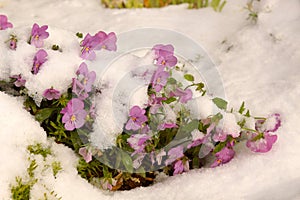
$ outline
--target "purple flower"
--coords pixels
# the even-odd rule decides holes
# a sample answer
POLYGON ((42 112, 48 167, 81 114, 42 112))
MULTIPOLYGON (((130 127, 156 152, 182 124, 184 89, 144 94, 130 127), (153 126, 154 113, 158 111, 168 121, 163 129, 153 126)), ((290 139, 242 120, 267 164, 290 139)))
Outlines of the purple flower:
POLYGON ((116 51, 117 48, 116 43, 117 40, 116 35, 114 32, 112 32, 108 34, 104 33, 106 32, 101 31, 96 34, 96 35, 99 39, 100 42, 96 49, 98 50, 99 49, 104 49, 110 51, 116 51))
POLYGON ((226 141, 227 137, 228 134, 223 130, 218 128, 213 136, 213 140, 216 142, 222 142, 226 141))
POLYGON ((79 154, 83 157, 87 164, 88 163, 91 161, 92 161, 92 153, 85 147, 83 147, 79 149, 79 154))
POLYGON ((130 110, 129 117, 130 115, 130 118, 127 123, 125 127, 126 130, 133 130, 135 131, 142 127, 142 124, 148 120, 146 116, 143 114, 145 114, 145 110, 140 108, 139 106, 133 106, 130 110))
POLYGON ((175 56, 171 55, 170 55, 166 57, 159 57, 157 60, 156 65, 161 66, 168 67, 172 67, 176 65, 177 63, 177 58, 175 56))
POLYGON ((135 150, 132 154, 132 156, 138 153, 139 153, 143 152, 146 145, 147 145, 146 142, 148 140, 151 138, 149 135, 143 134, 134 134, 130 136, 127 140, 127 141, 131 148, 133 148, 135 150))
POLYGON ((168 79, 170 75, 169 72, 163 71, 163 67, 159 67, 155 72, 152 77, 151 80, 152 87, 153 87, 156 92, 160 92, 163 87, 167 84, 167 79, 168 79))
POLYGON ((94 60, 96 57, 96 55, 94 51, 96 47, 100 44, 100 41, 98 37, 96 36, 92 36, 89 34, 87 34, 81 43, 81 45, 80 45, 82 48, 80 57, 87 60, 94 60))
POLYGON ((80 81, 75 78, 73 78, 72 81, 72 92, 77 95, 79 99, 83 100, 87 98, 88 97, 88 93, 84 90, 84 86, 83 85, 80 81))
POLYGON ((170 93, 171 98, 173 96, 179 97, 179 102, 183 103, 187 103, 187 101, 191 100, 193 95, 192 91, 189 89, 183 90, 179 88, 176 89, 176 90, 170 93))
POLYGON ((49 33, 45 31, 48 29, 48 26, 46 25, 39 27, 39 25, 35 23, 32 28, 31 35, 31 36, 30 44, 32 44, 36 47, 39 48, 43 46, 44 45, 44 41, 43 40, 49 37, 49 33))
POLYGON ((264 153, 270 151, 273 145, 277 140, 277 135, 272 135, 268 132, 266 132, 259 134, 255 132, 256 133, 250 133, 250 139, 248 140, 247 141, 246 145, 251 151, 256 152, 264 153))
POLYGON ((268 119, 264 120, 258 120, 256 123, 256 128, 257 132, 252 132, 247 134, 249 138, 246 144, 247 147, 254 152, 259 152, 264 153, 270 151, 273 145, 277 140, 277 135, 274 134, 275 130, 276 132, 281 125, 281 123, 280 114, 276 113, 277 114, 272 114, 268 119))
POLYGON ((157 111, 162 105, 162 101, 166 100, 168 98, 164 97, 158 97, 154 94, 151 94, 149 98, 148 105, 149 107, 150 105, 150 112, 151 114, 155 114, 157 111))
POLYGON ((189 163, 188 161, 178 160, 177 160, 174 165, 174 170, 173 175, 182 174, 180 173, 185 172, 189 171, 189 163))
POLYGON ((47 89, 43 92, 43 96, 48 100, 59 99, 61 95, 59 91, 52 88, 48 89, 47 89))
POLYGON ((96 78, 96 73, 93 71, 89 72, 87 67, 86 63, 83 62, 79 67, 79 68, 76 73, 78 75, 83 75, 82 81, 81 82, 83 87, 86 92, 90 92, 92 90, 92 86, 96 78))
POLYGON ((39 72, 40 68, 44 62, 45 63, 47 60, 47 58, 46 58, 48 55, 46 51, 42 49, 40 49, 35 55, 33 62, 32 72, 33 74, 37 74, 39 72))
POLYGON ((158 130, 163 130, 173 128, 177 128, 178 127, 176 123, 163 123, 158 126, 158 130))
POLYGON ((191 132, 192 138, 192 143, 187 146, 188 150, 189 149, 193 147, 197 146, 204 143, 204 142, 206 138, 204 134, 197 129, 196 129, 191 132))
POLYGON ((21 74, 18 75, 15 75, 10 77, 16 79, 16 82, 15 80, 14 84, 16 87, 20 87, 25 86, 26 80, 22 78, 21 74))
POLYGON ((281 125, 281 121, 280 114, 276 113, 274 114, 273 114, 268 118, 265 120, 257 120, 256 125, 256 130, 260 132, 276 132, 281 125))
POLYGON ((227 147, 225 147, 220 151, 215 154, 216 158, 216 159, 211 166, 213 168, 218 166, 229 162, 234 157, 235 153, 233 149, 226 146, 227 147))
POLYGON ((103 178, 100 180, 101 188, 104 190, 113 190, 113 187, 116 186, 117 182, 118 181, 112 178, 103 178))
POLYGON ((163 67, 167 66, 168 67, 172 67, 176 65, 177 63, 177 58, 173 55, 174 53, 174 47, 171 45, 167 45, 157 44, 159 45, 155 45, 152 49, 155 53, 155 57, 156 63, 158 66, 163 66, 163 67))
POLYGON ((184 156, 183 152, 183 148, 182 146, 178 146, 174 148, 173 148, 168 151, 168 158, 165 162, 166 166, 172 163, 176 160, 183 157, 184 156))
POLYGON ((174 48, 173 46, 169 44, 170 45, 157 44, 159 45, 156 45, 151 49, 154 50, 155 54, 155 58, 157 59, 161 57, 167 57, 174 54, 174 48))
POLYGON ((12 28, 13 27, 12 23, 8 22, 7 16, 3 15, 0 15, 0 30, 4 30, 8 28, 12 28))
POLYGON ((79 128, 83 126, 85 123, 85 119, 87 115, 87 113, 84 109, 84 102, 81 100, 77 98, 74 98, 70 100, 67 105, 60 113, 64 114, 62 120, 62 121, 65 125, 64 126, 66 130, 71 131, 75 129, 75 128, 79 128))

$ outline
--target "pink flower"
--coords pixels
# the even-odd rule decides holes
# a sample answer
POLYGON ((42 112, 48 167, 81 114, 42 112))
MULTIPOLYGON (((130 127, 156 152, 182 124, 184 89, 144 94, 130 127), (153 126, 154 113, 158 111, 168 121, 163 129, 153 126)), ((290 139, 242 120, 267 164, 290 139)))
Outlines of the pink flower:
POLYGON ((96 36, 92 36, 89 34, 87 34, 84 39, 81 43, 81 45, 80 45, 82 48, 80 57, 87 60, 94 60, 96 57, 96 55, 94 51, 97 46, 99 45, 100 41, 98 37, 96 36))
POLYGON ((178 127, 176 123, 163 123, 158 126, 158 130, 163 130, 173 128, 177 128, 178 127))
POLYGON ((35 55, 33 62, 32 72, 33 74, 37 74, 39 72, 40 68, 47 60, 47 58, 46 58, 48 55, 46 51, 42 49, 40 49, 35 55))
POLYGON ((148 105, 149 107, 150 105, 150 112, 151 114, 155 114, 157 111, 162 105, 162 101, 166 100, 168 98, 164 97, 158 97, 154 94, 151 94, 149 98, 148 105))
POLYGON ((266 132, 259 134, 255 132, 256 133, 250 133, 250 139, 248 140, 247 141, 246 145, 251 151, 256 152, 264 153, 270 151, 273 145, 277 140, 277 135, 272 135, 268 132, 266 132))
POLYGON ((67 105, 60 113, 64 114, 62 120, 62 121, 65 125, 64 126, 66 130, 71 131, 75 129, 76 128, 80 128, 85 124, 85 120, 87 115, 87 113, 84 109, 84 102, 81 100, 77 98, 74 98, 70 100, 67 105))
POLYGON ((174 48, 173 46, 169 44, 169 45, 158 44, 156 45, 151 49, 154 50, 155 54, 155 58, 158 59, 160 57, 166 57, 174 54, 174 48))
POLYGON ((82 83, 83 87, 86 92, 90 92, 92 90, 92 86, 96 78, 96 73, 93 71, 89 72, 87 67, 86 63, 83 62, 79 67, 79 68, 76 73, 78 75, 83 75, 81 83, 82 83))
POLYGON ((0 30, 4 30, 8 28, 12 28, 13 27, 12 23, 8 22, 7 16, 3 15, 0 15, 0 30))
POLYGON ((43 96, 48 100, 59 99, 61 95, 59 91, 52 88, 48 89, 47 89, 43 92, 43 96))
POLYGON ((139 106, 133 106, 130 110, 130 115, 129 113, 130 118, 127 123, 125 127, 126 130, 133 130, 135 131, 141 128, 143 123, 147 121, 148 120, 146 116, 145 115, 145 110, 140 108, 139 106))
POLYGON ((183 157, 184 156, 183 152, 183 148, 182 146, 178 146, 174 148, 173 148, 168 151, 168 158, 165 162, 166 166, 172 163, 176 160, 183 157))
POLYGON ((170 75, 169 72, 163 71, 163 67, 159 67, 155 72, 152 77, 151 80, 152 87, 153 87, 156 92, 160 92, 162 89, 167 83, 167 79, 168 79, 170 75))
POLYGON ((173 175, 182 174, 180 173, 185 172, 189 171, 189 163, 188 161, 178 160, 177 160, 174 165, 174 170, 173 175))
POLYGON ((272 114, 268 119, 264 120, 258 120, 256 123, 256 128, 257 132, 252 132, 248 133, 249 140, 248 138, 246 145, 251 150, 254 152, 259 152, 264 153, 270 151, 273 145, 277 140, 277 135, 274 134, 275 130, 276 132, 281 125, 281 123, 280 114, 276 113, 277 114, 272 114))
POLYGON ((39 27, 39 25, 35 23, 32 28, 31 35, 30 45, 31 44, 33 44, 35 47, 39 48, 43 46, 44 44, 44 39, 48 38, 49 37, 49 33, 45 31, 48 29, 48 26, 46 25, 39 27))
POLYGON ((187 101, 191 100, 193 95, 192 91, 189 89, 183 90, 179 88, 176 89, 176 90, 170 93, 171 98, 173 96, 179 97, 179 102, 183 103, 187 103, 187 101))
POLYGON ((88 163, 91 161, 92 161, 92 153, 85 147, 83 147, 79 149, 79 154, 83 157, 87 164, 88 163))
POLYGON ((177 63, 177 58, 175 56, 171 55, 164 57, 159 57, 157 60, 156 65, 161 66, 168 67, 172 67, 176 65, 177 63))
POLYGON ((80 81, 75 78, 73 78, 72 81, 72 92, 77 95, 78 98, 82 100, 86 99, 89 96, 87 92, 84 90, 84 86, 83 85, 80 81))
POLYGON ((193 147, 197 146, 204 143, 206 141, 206 137, 205 136, 207 135, 205 135, 197 129, 196 129, 191 132, 192 138, 192 143, 187 146, 188 150, 189 149, 193 147))
POLYGON ((89 72, 87 67, 86 63, 83 62, 79 67, 79 68, 76 73, 78 75, 77 79, 73 78, 72 85, 72 92, 76 94, 80 99, 85 99, 88 97, 88 93, 91 92, 92 88, 92 86, 96 78, 96 73, 93 71, 89 72))
POLYGON ((18 75, 15 75, 10 77, 16 79, 16 82, 15 80, 14 84, 16 87, 20 87, 25 86, 26 80, 22 78, 21 74, 18 75))
POLYGON ((110 51, 116 51, 117 48, 116 43, 117 40, 116 35, 114 32, 112 32, 108 34, 104 33, 106 32, 101 31, 96 34, 96 35, 99 39, 100 43, 99 44, 96 48, 96 50, 100 49, 104 49, 110 51))
POLYGON ((228 134, 224 131, 220 129, 217 129, 215 134, 213 136, 213 140, 216 142, 222 142, 226 141, 227 137, 228 134))
POLYGON ((151 138, 149 135, 143 134, 134 134, 130 136, 127 140, 127 141, 131 148, 133 148, 135 150, 132 154, 132 156, 138 153, 142 153, 143 152, 146 145, 147 145, 146 142, 148 140, 151 138))
POLYGON ((230 161, 231 161, 235 154, 234 150, 232 148, 225 146, 227 147, 225 147, 220 151, 215 154, 216 158, 216 159, 212 165, 210 166, 213 168, 218 166, 229 162, 230 161))
POLYGON ((94 60, 96 57, 95 50, 105 49, 109 51, 116 51, 116 43, 117 39, 115 33, 113 32, 106 34, 105 32, 101 31, 99 32, 93 36, 92 36, 89 34, 87 34, 81 44, 81 46, 82 48, 80 57, 87 60, 94 60))
POLYGON ((155 54, 156 65, 166 67, 172 67, 176 65, 177 63, 177 58, 173 55, 174 53, 174 47, 171 45, 166 45, 158 44, 153 47, 152 50, 154 50, 155 54))
POLYGON ((100 180, 101 188, 104 190, 111 190, 113 189, 113 185, 114 187, 117 183, 117 179, 116 181, 114 178, 103 178, 100 180))

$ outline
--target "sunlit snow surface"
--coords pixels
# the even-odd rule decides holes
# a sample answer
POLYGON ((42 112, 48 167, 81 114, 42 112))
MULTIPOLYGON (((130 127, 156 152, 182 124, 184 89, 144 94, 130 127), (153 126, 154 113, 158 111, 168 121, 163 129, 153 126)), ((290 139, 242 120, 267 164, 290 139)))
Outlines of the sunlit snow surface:
MULTIPOLYGON (((258 24, 254 25, 247 21, 248 12, 244 9, 246 1, 229 0, 222 13, 216 13, 210 8, 198 10, 187 10, 186 5, 172 6, 163 9, 107 10, 101 7, 98 0, 83 1, 75 0, 50 0, 34 1, 22 0, 18 1, 8 0, 0 0, 0 14, 6 14, 23 38, 29 33, 32 24, 36 22, 41 25, 48 24, 51 37, 47 40, 48 45, 57 44, 62 45, 68 52, 61 55, 57 51, 50 55, 53 68, 45 67, 39 76, 30 75, 30 62, 35 52, 35 48, 21 43, 18 51, 10 53, 3 48, 4 35, 9 33, 1 33, 0 59, 1 79, 20 70, 29 81, 28 85, 38 93, 53 84, 62 89, 69 84, 69 78, 74 76, 76 68, 81 61, 78 55, 79 47, 75 35, 77 31, 94 33, 101 30, 119 33, 140 28, 162 28, 179 32, 194 40, 205 49, 215 62, 222 77, 227 100, 236 109, 243 100, 254 115, 266 115, 276 112, 282 113, 283 125, 278 131, 279 139, 272 151, 266 154, 255 154, 246 149, 244 144, 238 144, 236 156, 229 164, 213 169, 202 169, 165 179, 150 187, 112 193, 103 192, 93 187, 76 174, 76 156, 67 148, 60 145, 53 144, 52 148, 64 169, 55 180, 45 174, 45 183, 49 186, 63 199, 71 200, 94 199, 207 199, 300 199, 300 133, 298 129, 300 86, 300 11, 300 2, 296 0, 265 0, 256 5, 259 12, 258 24)), ((45 133, 28 113, 22 109, 22 101, 0 93, 0 141, 2 142, 0 154, 0 199, 10 199, 9 184, 15 180, 15 176, 24 175, 28 164, 26 146, 36 141, 43 143, 52 143, 46 139, 45 133)), ((88 63, 95 70, 98 76, 102 72, 92 63, 88 63)), ((111 81, 117 80, 117 76, 123 76, 116 71, 111 81)), ((36 188, 33 197, 42 196, 36 188)), ((99 53, 103 58, 111 55, 99 53)), ((132 56, 132 60, 139 59, 132 56)), ((210 113, 209 109, 204 112, 210 113)), ((135 104, 140 102, 130 102, 135 104)))

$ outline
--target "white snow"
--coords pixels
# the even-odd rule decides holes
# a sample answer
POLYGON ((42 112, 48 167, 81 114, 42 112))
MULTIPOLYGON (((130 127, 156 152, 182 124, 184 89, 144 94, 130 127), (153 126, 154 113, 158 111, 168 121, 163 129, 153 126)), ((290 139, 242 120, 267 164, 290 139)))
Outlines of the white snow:
MULTIPOLYGON (((33 23, 48 24, 51 37, 46 42, 47 49, 54 43, 66 50, 63 54, 56 52, 49 53, 49 63, 40 71, 40 75, 34 76, 30 74, 31 64, 36 49, 24 42, 19 44, 16 52, 7 51, 3 44, 11 30, 0 32, 0 79, 6 78, 18 72, 22 72, 28 81, 27 86, 39 94, 48 87, 66 88, 81 60, 78 56, 78 47, 75 32, 94 33, 100 30, 113 31, 120 35, 124 32, 140 28, 159 28, 179 32, 199 43, 213 59, 221 76, 222 85, 209 85, 209 87, 224 88, 226 92, 226 98, 234 108, 238 108, 242 101, 246 101, 246 107, 250 109, 252 115, 264 116, 277 112, 282 114, 283 121, 278 133, 279 140, 268 154, 256 154, 249 151, 242 142, 237 146, 236 156, 229 164, 213 169, 199 169, 180 175, 164 179, 151 187, 139 188, 129 191, 110 193, 104 192, 93 187, 76 174, 76 157, 70 149, 47 140, 45 133, 28 113, 22 109, 22 101, 0 93, 0 137, 1 145, 0 158, 0 199, 10 199, 9 185, 14 182, 16 176, 26 173, 28 153, 25 148, 36 141, 45 144, 50 144, 56 159, 62 163, 63 170, 56 179, 45 179, 46 184, 65 200, 100 199, 192 199, 295 199, 300 199, 300 150, 300 134, 297 126, 299 121, 300 73, 299 67, 300 61, 300 2, 296 0, 267 0, 254 3, 259 12, 258 23, 254 24, 246 20, 248 13, 244 8, 247 1, 229 0, 221 13, 216 13, 210 8, 198 10, 186 10, 187 5, 171 6, 159 9, 108 10, 101 7, 98 0, 83 1, 77 0, 44 0, 38 1, 18 0, 0 0, 0 14, 6 14, 15 27, 14 31, 23 38, 28 34, 33 23)), ((111 80, 107 84, 113 88, 126 73, 130 63, 138 63, 139 58, 132 54, 132 59, 117 59, 118 71, 105 71, 98 62, 87 63, 96 72, 100 80, 111 80)), ((101 112, 101 108, 97 108, 99 119, 111 119, 113 113, 101 112)), ((127 43, 129 51, 135 45, 149 48, 149 44, 135 43, 135 37, 127 43)), ((116 55, 100 52, 96 54, 104 60, 110 61, 116 55)), ((111 106, 112 95, 103 90, 104 95, 110 95, 107 101, 101 102, 101 106, 111 106)), ((131 101, 125 100, 129 107, 133 103, 143 102, 143 100, 131 101)), ((126 53, 126 42, 117 46, 126 53)), ((39 188, 34 191, 34 196, 41 196, 39 188)), ((128 109, 119 105, 121 110, 127 115, 128 109)), ((162 37, 169 43, 175 38, 162 37)), ((178 40, 174 49, 181 51, 178 40)), ((212 111, 205 107, 202 111, 208 114, 212 111)), ((183 51, 188 51, 189 46, 182 45, 183 51)), ((113 137, 108 139, 108 144, 113 141, 113 137)), ((104 128, 109 130, 110 122, 104 128)), ((177 53, 183 55, 182 51, 177 53)))

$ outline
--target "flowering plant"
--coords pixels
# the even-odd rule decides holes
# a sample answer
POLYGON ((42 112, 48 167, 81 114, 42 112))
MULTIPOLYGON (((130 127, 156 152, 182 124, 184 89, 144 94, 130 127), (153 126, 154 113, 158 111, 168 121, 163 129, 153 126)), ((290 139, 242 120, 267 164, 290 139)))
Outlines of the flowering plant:
MULTIPOLYGON (((88 65, 84 61, 79 65, 74 77, 70 82, 67 91, 63 92, 52 86, 43 92, 43 101, 38 105, 28 93, 25 80, 22 74, 13 74, 9 82, 5 82, 7 92, 14 95, 24 95, 24 107, 39 121, 49 137, 54 137, 56 142, 65 144, 76 152, 80 158, 77 168, 79 174, 93 184, 103 189, 112 190, 125 190, 140 186, 147 186, 153 183, 156 175, 162 172, 170 176, 180 174, 196 168, 207 167, 213 168, 229 162, 233 159, 236 153, 236 144, 244 142, 249 149, 254 152, 264 153, 270 151, 277 138, 276 132, 281 125, 281 119, 278 113, 272 114, 268 117, 254 117, 246 110, 244 101, 238 110, 229 107, 226 101, 218 97, 213 98, 207 95, 205 85, 201 82, 197 82, 193 74, 181 73, 181 77, 175 76, 176 72, 181 70, 172 45, 157 44, 151 49, 155 68, 148 86, 147 92, 148 100, 145 105, 134 105, 129 109, 128 118, 121 133, 116 137, 116 145, 109 149, 99 150, 91 145, 90 133, 93 129, 93 122, 97 120, 95 103, 92 96, 102 93, 94 85, 96 78, 96 72, 88 70, 88 65), (196 98, 204 98, 215 105, 215 112, 204 117, 199 113, 194 113, 189 104, 196 98)), ((96 56, 95 50, 117 51, 116 43, 117 39, 115 33, 107 33, 101 31, 92 36, 88 33, 79 44, 81 49, 78 56, 84 60, 94 60, 96 56)), ((49 35, 47 31, 48 25, 40 26, 34 23, 28 44, 33 45, 37 48, 42 48, 49 35)), ((49 49, 38 49, 32 61, 31 72, 33 76, 39 74, 41 69, 47 66, 49 49)), ((0 29, 12 28, 12 24, 8 22, 6 16, 0 15, 0 29)), ((9 37, 9 50, 18 50, 16 35, 9 37)), ((58 46, 53 46, 51 50, 59 50, 58 46)), ((77 37, 83 37, 78 32, 77 37)))

